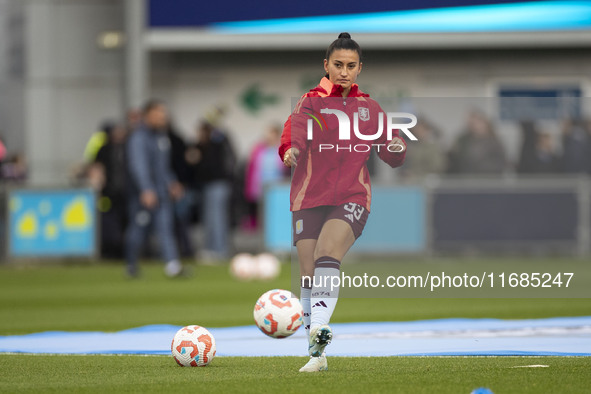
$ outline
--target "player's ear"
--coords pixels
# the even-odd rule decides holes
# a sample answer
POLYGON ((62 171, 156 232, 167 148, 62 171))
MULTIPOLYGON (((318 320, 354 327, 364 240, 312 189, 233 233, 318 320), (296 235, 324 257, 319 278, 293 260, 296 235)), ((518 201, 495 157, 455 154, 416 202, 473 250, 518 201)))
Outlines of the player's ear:
POLYGON ((360 62, 359 66, 358 75, 361 73, 363 65, 364 64, 360 62))
POLYGON ((324 69, 327 74, 328 74, 328 60, 326 59, 324 59, 324 69))

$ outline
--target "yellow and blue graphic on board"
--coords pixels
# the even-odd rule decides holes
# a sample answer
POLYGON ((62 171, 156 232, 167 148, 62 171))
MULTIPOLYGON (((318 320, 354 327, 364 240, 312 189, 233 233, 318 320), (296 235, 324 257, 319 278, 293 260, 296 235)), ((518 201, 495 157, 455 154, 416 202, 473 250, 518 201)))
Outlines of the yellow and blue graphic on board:
POLYGON ((15 190, 10 193, 9 202, 9 251, 12 256, 65 256, 69 255, 82 256, 89 256, 94 254, 96 249, 96 230, 95 195, 93 191, 88 189, 77 189, 73 190, 15 190))

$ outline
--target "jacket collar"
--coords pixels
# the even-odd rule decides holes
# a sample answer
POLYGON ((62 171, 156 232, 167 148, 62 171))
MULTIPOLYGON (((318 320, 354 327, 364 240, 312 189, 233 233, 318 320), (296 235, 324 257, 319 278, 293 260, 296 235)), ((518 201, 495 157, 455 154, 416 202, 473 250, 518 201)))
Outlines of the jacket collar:
MULTIPOLYGON (((311 90, 317 92, 322 97, 341 97, 343 89, 341 85, 333 84, 327 77, 323 77, 317 87, 311 90)), ((347 97, 358 97, 362 96, 365 97, 370 96, 360 90, 357 84, 353 84, 349 93, 347 97)))

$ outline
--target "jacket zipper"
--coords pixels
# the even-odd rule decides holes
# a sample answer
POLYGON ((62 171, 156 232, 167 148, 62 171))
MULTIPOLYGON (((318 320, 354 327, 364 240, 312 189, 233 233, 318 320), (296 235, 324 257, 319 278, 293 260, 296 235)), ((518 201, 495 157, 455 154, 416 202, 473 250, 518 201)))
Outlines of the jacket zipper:
MULTIPOLYGON (((337 174, 334 190, 333 197, 333 205, 335 205, 337 200, 336 201, 338 187, 337 186, 339 182, 340 178, 340 172, 342 165, 342 161, 339 157, 338 161, 337 174)), ((343 105, 345 108, 346 104, 346 97, 343 97, 343 105)), ((338 146, 338 141, 337 144, 338 146)))

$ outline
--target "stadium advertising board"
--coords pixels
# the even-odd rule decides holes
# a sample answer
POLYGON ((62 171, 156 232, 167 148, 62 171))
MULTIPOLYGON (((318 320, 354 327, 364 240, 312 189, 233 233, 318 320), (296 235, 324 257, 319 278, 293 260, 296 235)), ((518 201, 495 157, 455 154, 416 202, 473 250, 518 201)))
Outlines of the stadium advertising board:
POLYGON ((8 218, 9 228, 8 235, 9 255, 15 257, 93 256, 97 248, 96 233, 95 195, 90 189, 74 189, 72 190, 14 190, 10 192, 8 203, 8 218))

